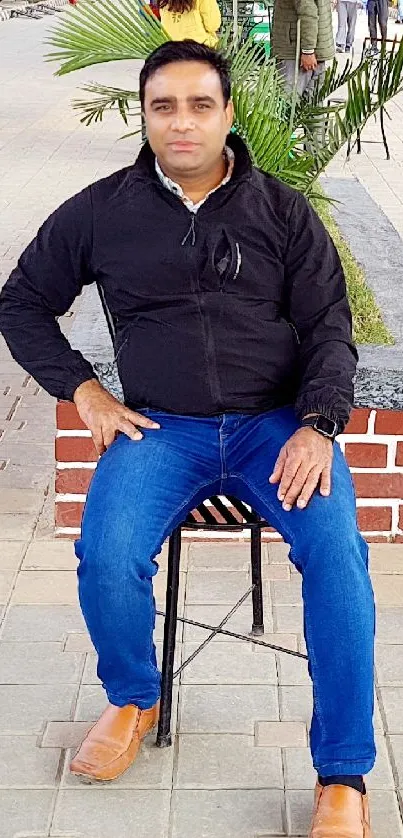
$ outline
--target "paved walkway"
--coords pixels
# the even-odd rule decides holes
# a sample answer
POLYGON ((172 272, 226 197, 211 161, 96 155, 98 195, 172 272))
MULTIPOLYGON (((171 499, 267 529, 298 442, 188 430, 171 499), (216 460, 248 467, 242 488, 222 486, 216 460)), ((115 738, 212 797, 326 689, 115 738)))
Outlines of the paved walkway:
MULTIPOLYGON (((3 617, 0 646, 0 838, 127 838, 166 838, 250 838, 307 834, 314 778, 306 743, 311 691, 304 663, 217 639, 185 673, 179 689, 178 738, 172 751, 157 751, 150 736, 136 765, 117 783, 109 787, 84 787, 69 778, 66 772, 70 752, 104 705, 104 697, 96 676, 94 654, 86 635, 77 602, 73 545, 52 539, 52 497, 54 402, 10 360, 4 343, 0 344, 0 608, 3 617)), ((4 104, 0 121, 0 268, 3 281, 43 218, 65 198, 90 181, 130 162, 134 149, 116 139, 122 132, 120 122, 108 119, 103 128, 83 129, 68 105, 80 80, 76 76, 53 80, 50 67, 42 62, 42 41, 48 21, 17 21, 0 24, 0 61, 4 104)), ((371 549, 371 563, 378 606, 377 728, 379 759, 370 781, 376 838, 396 838, 403 834, 399 811, 399 790, 403 780, 403 547, 378 545, 371 549)), ((249 585, 247 546, 193 544, 184 551, 181 610, 197 619, 216 621, 249 585)), ((274 545, 264 558, 267 637, 292 648, 302 648, 300 582, 287 563, 284 546, 274 545)), ((393 221, 402 194, 403 120, 392 121, 394 161, 386 165, 381 146, 367 146, 362 161, 354 157, 345 174, 357 173, 393 221)), ((134 67, 120 64, 87 70, 81 77, 130 86, 134 67)), ((246 606, 233 622, 234 630, 248 631, 252 616, 246 606)), ((178 657, 198 640, 200 636, 187 629, 178 647, 178 657)), ((163 604, 166 555, 156 585, 157 600, 163 604)), ((63 319, 67 330, 75 311, 63 319)), ((162 627, 159 623, 156 635, 160 645, 162 627)))

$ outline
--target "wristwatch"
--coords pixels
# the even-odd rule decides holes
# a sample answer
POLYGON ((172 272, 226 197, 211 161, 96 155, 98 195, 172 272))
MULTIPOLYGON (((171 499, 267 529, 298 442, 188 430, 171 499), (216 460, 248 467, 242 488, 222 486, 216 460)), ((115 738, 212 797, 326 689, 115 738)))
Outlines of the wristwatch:
POLYGON ((336 421, 330 419, 321 414, 305 417, 302 421, 302 427, 311 427, 320 434, 333 442, 334 442, 338 432, 338 425, 336 421))

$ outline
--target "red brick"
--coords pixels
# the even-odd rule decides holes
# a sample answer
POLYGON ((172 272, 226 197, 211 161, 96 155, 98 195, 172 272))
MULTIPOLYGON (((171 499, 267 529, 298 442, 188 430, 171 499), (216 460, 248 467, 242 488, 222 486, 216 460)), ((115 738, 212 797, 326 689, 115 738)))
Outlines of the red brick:
POLYGON ((394 536, 393 541, 395 543, 403 543, 403 535, 399 534, 394 536))
POLYGON ((375 473, 369 474, 361 473, 352 475, 356 490, 357 497, 362 498, 394 498, 403 499, 403 474, 397 473, 375 473))
POLYGON ((81 521, 84 505, 82 502, 64 502, 56 503, 55 508, 55 517, 56 525, 60 527, 78 527, 81 525, 81 521))
POLYGON ((357 518, 360 531, 365 532, 390 531, 392 524, 392 507, 359 507, 357 510, 357 518))
POLYGON ((403 466, 403 442, 399 442, 397 446, 396 462, 396 466, 403 466))
POLYGON ((80 418, 77 410, 75 404, 67 401, 58 401, 56 407, 56 427, 61 430, 80 430, 87 429, 87 427, 80 418))
POLYGON ((371 468, 386 468, 387 462, 387 446, 381 444, 359 443, 346 443, 346 457, 350 467, 371 468))
POLYGON ((57 462, 96 462, 98 459, 98 455, 91 437, 57 437, 55 443, 55 454, 57 462))
POLYGON ((403 506, 400 506, 399 513, 399 529, 403 530, 403 506))
POLYGON ((390 543, 393 539, 389 536, 365 536, 365 541, 368 543, 390 543))
POLYGON ((351 414, 350 419, 344 432, 348 434, 363 434, 367 433, 368 427, 368 422, 370 414, 370 410, 366 408, 358 408, 353 410, 351 414))
POLYGON ((379 410, 377 412, 375 424, 375 433, 380 434, 403 435, 403 411, 379 410))
POLYGON ((67 494, 69 493, 80 494, 87 493, 90 482, 94 473, 94 469, 71 469, 58 469, 56 475, 55 488, 57 493, 67 494))

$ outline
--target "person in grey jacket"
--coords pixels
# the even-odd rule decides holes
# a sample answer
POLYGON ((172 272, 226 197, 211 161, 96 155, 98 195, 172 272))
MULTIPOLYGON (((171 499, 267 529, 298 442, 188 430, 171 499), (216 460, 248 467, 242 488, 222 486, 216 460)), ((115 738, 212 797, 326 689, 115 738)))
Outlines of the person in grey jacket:
POLYGON ((284 77, 287 88, 292 90, 296 82, 298 95, 301 95, 315 85, 316 81, 324 72, 326 63, 334 58, 335 52, 333 29, 331 0, 283 0, 275 0, 271 47, 273 56, 277 59, 278 65, 284 77), (300 28, 300 50, 297 56, 298 40, 298 28, 300 28))

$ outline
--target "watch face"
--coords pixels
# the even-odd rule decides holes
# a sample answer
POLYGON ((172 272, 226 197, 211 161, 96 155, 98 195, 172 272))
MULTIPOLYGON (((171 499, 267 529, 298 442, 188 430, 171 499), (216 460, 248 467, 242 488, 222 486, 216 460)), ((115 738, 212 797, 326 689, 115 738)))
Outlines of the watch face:
POLYGON ((315 422, 315 425, 318 430, 327 436, 332 437, 336 434, 337 430, 337 426, 335 422, 331 420, 326 417, 321 415, 322 416, 318 416, 315 422))

